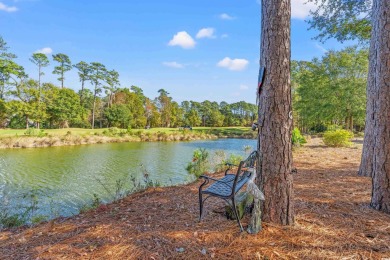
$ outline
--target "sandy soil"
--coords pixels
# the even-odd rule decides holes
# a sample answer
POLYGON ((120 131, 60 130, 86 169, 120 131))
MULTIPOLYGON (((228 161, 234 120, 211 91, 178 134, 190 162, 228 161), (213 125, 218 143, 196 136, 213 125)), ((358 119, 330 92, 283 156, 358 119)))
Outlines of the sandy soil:
MULTIPOLYGON (((356 176, 361 154, 361 140, 357 141, 354 148, 329 148, 324 146, 320 139, 312 139, 307 146, 294 150, 294 165, 299 170, 294 176, 296 220, 295 226, 283 227, 264 222, 263 229, 258 235, 250 235, 245 232, 240 233, 235 221, 227 220, 222 213, 223 202, 209 200, 206 204, 206 214, 202 223, 198 223, 198 204, 197 189, 200 182, 184 186, 152 189, 130 196, 122 200, 68 219, 59 219, 30 228, 24 228, 0 232, 0 259, 214 259, 390 259, 390 215, 375 211, 369 207, 371 183, 370 178, 356 176)), ((248 222, 249 215, 243 218, 244 225, 248 222)))

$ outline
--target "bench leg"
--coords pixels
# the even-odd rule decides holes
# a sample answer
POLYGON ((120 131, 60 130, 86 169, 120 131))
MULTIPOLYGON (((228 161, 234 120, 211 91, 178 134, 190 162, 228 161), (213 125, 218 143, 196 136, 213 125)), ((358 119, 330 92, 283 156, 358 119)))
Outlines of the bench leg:
POLYGON ((239 226, 240 227, 240 231, 243 232, 244 230, 241 224, 237 210, 234 197, 232 198, 233 210, 235 215, 239 226))
POLYGON ((202 194, 200 190, 199 192, 199 203, 200 211, 199 222, 201 222, 202 218, 203 209, 203 205, 202 194))

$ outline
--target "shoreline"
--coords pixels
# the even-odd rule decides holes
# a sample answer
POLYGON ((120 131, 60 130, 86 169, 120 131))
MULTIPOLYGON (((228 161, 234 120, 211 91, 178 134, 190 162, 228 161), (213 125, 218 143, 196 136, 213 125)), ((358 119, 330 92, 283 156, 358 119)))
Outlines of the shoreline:
POLYGON ((69 132, 64 135, 31 136, 23 135, 25 136, 8 136, 0 137, 0 149, 38 148, 81 145, 94 144, 114 143, 135 142, 173 142, 184 141, 207 140, 223 138, 255 139, 253 135, 245 134, 229 134, 225 135, 221 133, 188 132, 179 132, 179 131, 170 133, 162 132, 157 132, 153 133, 140 131, 128 134, 126 133, 118 133, 109 135, 97 134, 89 135, 91 134, 84 135, 72 134, 69 132))

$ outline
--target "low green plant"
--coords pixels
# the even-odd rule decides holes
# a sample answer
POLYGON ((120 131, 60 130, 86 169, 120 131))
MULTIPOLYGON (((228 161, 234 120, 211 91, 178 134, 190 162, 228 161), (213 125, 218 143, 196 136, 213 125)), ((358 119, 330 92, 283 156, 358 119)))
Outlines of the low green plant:
POLYGON ((79 209, 80 213, 84 213, 90 210, 92 210, 98 208, 102 203, 101 199, 100 199, 96 193, 93 194, 93 199, 91 204, 86 204, 82 205, 79 209))
POLYGON ((43 129, 40 129, 31 128, 27 129, 24 133, 24 135, 28 136, 43 137, 47 136, 47 132, 46 134, 43 129))
POLYGON ((253 150, 252 146, 248 145, 244 145, 243 148, 243 149, 245 153, 246 154, 252 153, 250 152, 253 150))
POLYGON ((305 137, 301 134, 299 129, 295 127, 292 132, 292 144, 295 146, 300 146, 305 143, 306 143, 306 141, 305 137))
POLYGON ((101 200, 95 192, 93 195, 93 199, 92 206, 94 208, 100 207, 98 206, 103 203, 102 202, 101 200))
POLYGON ((26 220, 21 215, 17 214, 10 215, 6 212, 2 212, 0 215, 0 227, 6 228, 10 228, 17 227, 24 225, 26 222, 26 220))
POLYGON ((226 163, 228 164, 232 164, 238 166, 243 159, 243 157, 239 155, 234 154, 230 154, 230 155, 225 162, 226 165, 226 163))
POLYGON ((193 157, 192 161, 187 164, 186 169, 189 173, 194 175, 198 177, 204 173, 207 172, 209 164, 208 157, 209 157, 209 153, 204 148, 200 148, 193 151, 193 157))
POLYGON ((214 152, 213 159, 213 167, 215 172, 219 172, 224 171, 227 169, 226 160, 226 154, 224 150, 218 150, 214 152))
POLYGON ((38 224, 42 222, 47 220, 47 216, 43 215, 38 215, 34 216, 31 220, 31 222, 33 225, 38 224))
POLYGON ((337 130, 324 132, 323 139, 325 145, 332 147, 348 147, 352 146, 352 144, 351 140, 353 137, 353 133, 349 131, 341 129, 337 130))

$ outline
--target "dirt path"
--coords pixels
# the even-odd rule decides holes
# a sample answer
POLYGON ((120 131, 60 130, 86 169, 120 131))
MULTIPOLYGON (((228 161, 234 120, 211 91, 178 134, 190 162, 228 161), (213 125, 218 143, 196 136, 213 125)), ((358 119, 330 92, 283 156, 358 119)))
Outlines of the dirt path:
MULTIPOLYGON (((369 207, 371 182, 369 178, 358 177, 357 173, 361 152, 361 144, 356 148, 328 148, 323 146, 319 139, 312 139, 309 145, 294 152, 294 159, 298 172, 294 177, 295 192, 296 224, 291 227, 282 227, 264 223, 264 230, 259 235, 240 234, 235 222, 226 220, 224 216, 212 210, 221 208, 222 204, 216 201, 206 203, 206 214, 202 223, 198 223, 198 211, 197 190, 199 182, 185 186, 153 189, 127 197, 123 200, 69 219, 59 219, 54 222, 41 224, 33 228, 0 232, 0 259, 196 259, 209 258, 224 259, 377 259, 390 258, 390 216, 373 210, 369 207)), ((248 216, 242 221, 247 224, 248 216)))

